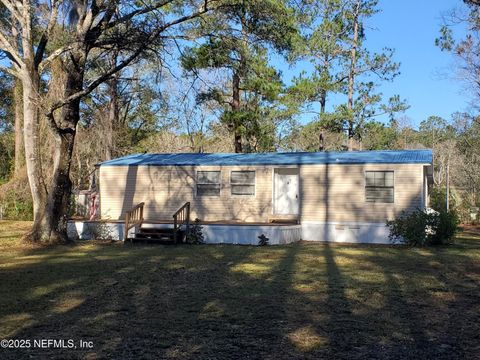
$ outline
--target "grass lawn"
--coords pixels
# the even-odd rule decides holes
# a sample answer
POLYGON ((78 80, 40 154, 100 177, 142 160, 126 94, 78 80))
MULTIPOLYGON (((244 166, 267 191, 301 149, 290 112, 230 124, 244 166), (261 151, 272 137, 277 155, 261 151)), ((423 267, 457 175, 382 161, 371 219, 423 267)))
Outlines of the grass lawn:
POLYGON ((67 339, 93 341, 93 349, 0 349, 0 358, 44 357, 49 358, 116 358, 241 359, 342 358, 348 359, 373 358, 428 358, 433 359, 478 358, 480 351, 480 236, 462 232, 454 246, 430 249, 411 249, 382 246, 339 246, 319 244, 299 244, 265 247, 227 246, 140 246, 95 242, 51 248, 24 248, 17 243, 19 237, 29 224, 0 221, 0 339, 67 339))

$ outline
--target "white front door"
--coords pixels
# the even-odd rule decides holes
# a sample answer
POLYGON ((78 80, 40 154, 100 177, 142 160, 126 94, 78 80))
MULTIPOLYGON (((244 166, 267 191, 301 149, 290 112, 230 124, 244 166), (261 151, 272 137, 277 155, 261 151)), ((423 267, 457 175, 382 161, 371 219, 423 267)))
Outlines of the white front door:
POLYGON ((274 170, 274 214, 281 215, 298 215, 299 211, 299 192, 298 169, 294 168, 280 168, 274 170))

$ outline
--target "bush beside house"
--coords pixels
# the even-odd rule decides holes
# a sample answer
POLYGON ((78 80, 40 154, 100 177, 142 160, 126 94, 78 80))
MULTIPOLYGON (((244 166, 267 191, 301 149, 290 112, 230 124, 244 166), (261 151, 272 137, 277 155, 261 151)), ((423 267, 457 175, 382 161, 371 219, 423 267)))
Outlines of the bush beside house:
POLYGON ((395 220, 386 222, 390 232, 388 237, 392 243, 400 243, 412 246, 420 246, 439 245, 451 243, 454 236, 458 229, 459 221, 458 216, 454 210, 450 211, 445 210, 437 211, 430 209, 421 210, 421 208, 409 213, 404 212, 395 220))

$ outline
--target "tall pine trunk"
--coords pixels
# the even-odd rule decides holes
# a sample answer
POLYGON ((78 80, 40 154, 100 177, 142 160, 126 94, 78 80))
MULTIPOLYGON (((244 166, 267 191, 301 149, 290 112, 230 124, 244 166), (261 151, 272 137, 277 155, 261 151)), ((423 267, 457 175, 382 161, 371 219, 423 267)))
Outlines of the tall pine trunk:
POLYGON ((114 135, 114 131, 118 124, 119 114, 118 84, 117 76, 113 76, 107 83, 108 87, 109 98, 107 122, 105 132, 105 139, 106 143, 105 154, 105 160, 109 160, 112 159, 113 153, 115 148, 114 135))
MULTIPOLYGON (((108 112, 105 127, 105 133, 104 135, 106 144, 105 149, 105 160, 109 160, 113 158, 115 147, 115 131, 119 124, 119 118, 120 108, 119 101, 118 78, 119 74, 114 74, 106 83, 107 87, 107 91, 109 98, 108 108, 108 112)), ((109 59, 109 66, 113 68, 117 65, 118 55, 119 57, 118 51, 113 51, 109 59)))
MULTIPOLYGON (((321 88, 319 92, 320 112, 320 119, 323 120, 323 117, 326 111, 327 91, 325 88, 321 88)), ((320 130, 319 139, 319 145, 318 150, 321 151, 325 151, 325 128, 323 125, 320 130)), ((330 63, 328 54, 326 54, 323 59, 323 71, 329 73, 330 63)))
MULTIPOLYGON (((320 92, 320 118, 322 118, 325 113, 326 109, 326 97, 327 93, 325 89, 321 89, 320 92)), ((319 146, 318 150, 321 151, 325 151, 325 128, 322 126, 320 130, 319 139, 319 146)))
POLYGON ((360 5, 358 2, 354 9, 353 30, 353 40, 350 57, 351 57, 350 69, 348 79, 348 101, 347 108, 349 112, 348 125, 348 150, 351 151, 353 150, 354 142, 354 121, 353 116, 354 88, 356 71, 357 51, 358 44, 359 26, 359 21, 358 17, 359 15, 360 5))
POLYGON ((235 153, 243 153, 242 140, 241 133, 239 132, 241 124, 239 123, 238 116, 241 107, 240 104, 240 76, 236 70, 233 75, 232 88, 232 101, 231 105, 233 117, 234 145, 235 153))

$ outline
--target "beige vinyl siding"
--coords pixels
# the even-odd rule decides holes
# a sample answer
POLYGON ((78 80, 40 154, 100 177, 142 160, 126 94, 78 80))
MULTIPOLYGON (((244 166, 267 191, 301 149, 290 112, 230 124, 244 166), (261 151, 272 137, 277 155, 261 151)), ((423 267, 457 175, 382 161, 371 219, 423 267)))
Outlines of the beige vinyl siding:
MULTIPOLYGON (((177 166, 140 166, 136 167, 118 166, 102 166, 100 170, 100 179, 101 217, 107 219, 123 219, 126 211, 141 202, 145 202, 145 219, 150 220, 170 220, 174 212, 187 201, 191 201, 192 217, 208 221, 223 220, 252 221, 268 221, 272 216, 272 199, 273 173, 274 166, 177 166), (255 196, 243 196, 231 195, 230 182, 230 174, 231 170, 255 170, 255 196), (220 196, 196 196, 196 174, 197 170, 212 171, 221 170, 221 189, 220 196)), ((366 165, 300 165, 299 185, 300 221, 331 222, 351 221, 356 222, 384 222, 402 211, 422 207, 423 175, 423 165, 405 164, 370 164, 366 165), (365 199, 365 170, 394 170, 395 192, 393 204, 375 203, 367 203, 365 199)))
POLYGON ((384 222, 388 219, 392 219, 403 210, 411 210, 422 206, 423 169, 423 165, 409 164, 369 164, 365 165, 329 165, 301 166, 300 171, 301 217, 303 221, 336 222, 384 222), (394 170, 394 203, 375 203, 367 202, 365 198, 365 171, 376 171, 394 170))
POLYGON ((138 203, 145 202, 145 218, 149 220, 169 220, 177 209, 187 201, 191 201, 192 217, 208 221, 220 220, 257 221, 266 221, 272 210, 272 193, 271 189, 272 171, 269 167, 221 167, 216 166, 188 167, 174 167, 142 166, 136 167, 116 166, 100 167, 101 218, 124 219, 125 212, 138 203), (221 169, 221 187, 220 196, 196 196, 196 171, 217 171, 221 169), (230 174, 231 170, 252 170, 256 172, 255 185, 255 195, 231 195, 230 182, 230 174))

